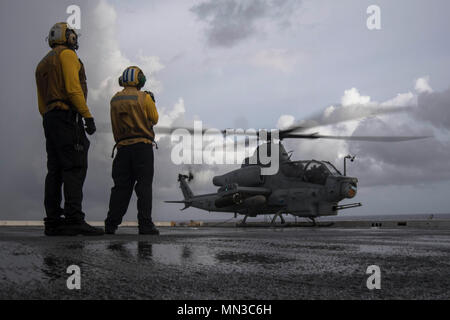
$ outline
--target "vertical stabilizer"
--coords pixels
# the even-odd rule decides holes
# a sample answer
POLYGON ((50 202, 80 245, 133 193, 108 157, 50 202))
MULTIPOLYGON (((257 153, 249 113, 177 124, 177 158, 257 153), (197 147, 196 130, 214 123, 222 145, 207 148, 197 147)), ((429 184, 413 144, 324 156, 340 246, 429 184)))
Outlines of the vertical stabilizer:
POLYGON ((187 181, 191 181, 193 178, 192 174, 191 174, 188 176, 179 174, 178 179, 178 180, 180 183, 180 187, 181 189, 185 200, 190 200, 194 195, 187 182, 187 181))

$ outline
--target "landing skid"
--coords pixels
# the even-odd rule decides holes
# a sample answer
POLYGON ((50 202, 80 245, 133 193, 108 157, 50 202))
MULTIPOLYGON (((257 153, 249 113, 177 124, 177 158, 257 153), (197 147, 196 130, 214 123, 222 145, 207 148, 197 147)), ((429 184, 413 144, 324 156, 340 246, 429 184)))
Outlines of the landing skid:
POLYGON ((246 223, 249 215, 245 215, 241 222, 236 223, 236 227, 307 227, 312 228, 330 227, 334 225, 334 222, 324 223, 320 223, 316 221, 316 217, 304 217, 312 222, 309 224, 304 222, 302 223, 287 223, 282 214, 282 212, 277 212, 273 217, 270 223, 254 223, 248 224, 246 223), (277 224, 277 218, 281 219, 281 223, 277 224))
POLYGON ((249 216, 247 215, 245 215, 242 221, 236 224, 237 227, 246 227, 250 226, 246 224, 248 223, 246 223, 247 219, 249 216))
POLYGON ((281 221, 281 225, 283 226, 286 225, 286 222, 282 215, 282 212, 279 212, 275 214, 271 222, 271 226, 276 226, 276 219, 279 217, 281 221))
MULTIPOLYGON (((286 226, 288 225, 285 220, 283 216, 282 217, 282 212, 279 212, 275 214, 271 221, 270 225, 271 227, 280 226, 286 226), (278 225, 277 226, 276 221, 278 217, 280 218, 281 222, 282 223, 278 225)), ((246 215, 245 215, 242 221, 236 224, 236 226, 241 227, 245 227, 249 226, 246 224, 247 218, 250 216, 246 215)))

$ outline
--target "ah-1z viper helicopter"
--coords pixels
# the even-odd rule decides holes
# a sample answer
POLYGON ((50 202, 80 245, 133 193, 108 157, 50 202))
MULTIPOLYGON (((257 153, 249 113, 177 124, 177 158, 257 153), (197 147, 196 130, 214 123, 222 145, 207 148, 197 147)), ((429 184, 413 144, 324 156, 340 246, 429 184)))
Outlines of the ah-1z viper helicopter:
MULTIPOLYGON (((187 184, 194 178, 192 174, 187 175, 179 174, 178 179, 184 199, 180 201, 165 201, 169 203, 178 203, 186 205, 182 210, 192 207, 212 212, 227 212, 244 215, 242 225, 246 223, 247 218, 259 215, 273 215, 272 224, 280 217, 282 224, 286 222, 281 214, 289 214, 310 219, 316 224, 315 219, 320 216, 328 216, 337 215, 338 211, 361 206, 361 203, 355 203, 339 205, 342 200, 356 197, 358 178, 342 175, 334 165, 327 161, 308 160, 292 161, 281 142, 285 139, 330 139, 387 142, 396 142, 429 138, 425 136, 401 137, 393 136, 327 136, 316 133, 310 134, 303 134, 298 131, 315 127, 337 123, 380 114, 407 111, 407 107, 392 107, 394 108, 371 109, 369 113, 348 115, 345 119, 329 119, 325 123, 306 126, 293 126, 285 130, 279 130, 279 171, 273 175, 262 175, 261 171, 264 166, 260 161, 250 161, 246 158, 240 169, 213 178, 213 184, 219 188, 217 192, 208 194, 195 195, 187 184)), ((268 133, 267 140, 257 147, 253 157, 257 157, 259 149, 265 144, 269 151, 274 143, 268 133)), ((259 132, 255 132, 256 139, 260 138, 259 132)))

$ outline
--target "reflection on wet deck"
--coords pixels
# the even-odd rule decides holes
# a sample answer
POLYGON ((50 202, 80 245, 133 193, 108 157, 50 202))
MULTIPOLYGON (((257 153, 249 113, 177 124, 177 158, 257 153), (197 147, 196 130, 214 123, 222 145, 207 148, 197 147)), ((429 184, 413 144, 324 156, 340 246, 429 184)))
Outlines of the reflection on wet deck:
POLYGON ((43 237, 41 229, 0 229, 0 298, 107 298, 200 299, 223 298, 227 299, 326 298, 374 298, 374 293, 362 290, 368 265, 377 264, 384 270, 389 281, 383 282, 383 297, 399 297, 408 298, 427 297, 450 298, 448 289, 450 285, 448 263, 450 256, 450 231, 417 230, 317 229, 211 229, 163 229, 160 237, 137 236, 134 229, 122 229, 118 235, 93 238, 85 237, 51 238, 43 237), (66 291, 67 267, 74 264, 80 267, 82 274, 82 290, 77 293, 66 291), (405 282, 405 276, 414 273, 414 281, 405 282), (420 291, 416 286, 420 281, 420 291))

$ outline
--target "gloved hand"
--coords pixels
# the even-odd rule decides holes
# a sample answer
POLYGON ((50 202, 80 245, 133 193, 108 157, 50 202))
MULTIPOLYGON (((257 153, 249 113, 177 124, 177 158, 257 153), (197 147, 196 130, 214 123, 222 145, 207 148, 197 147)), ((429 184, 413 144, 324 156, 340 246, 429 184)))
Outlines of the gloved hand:
POLYGON ((146 93, 150 95, 154 103, 156 103, 154 95, 151 91, 145 91, 146 93))
POLYGON ((94 118, 85 118, 85 131, 90 135, 94 134, 96 132, 96 128, 94 120, 94 118))

